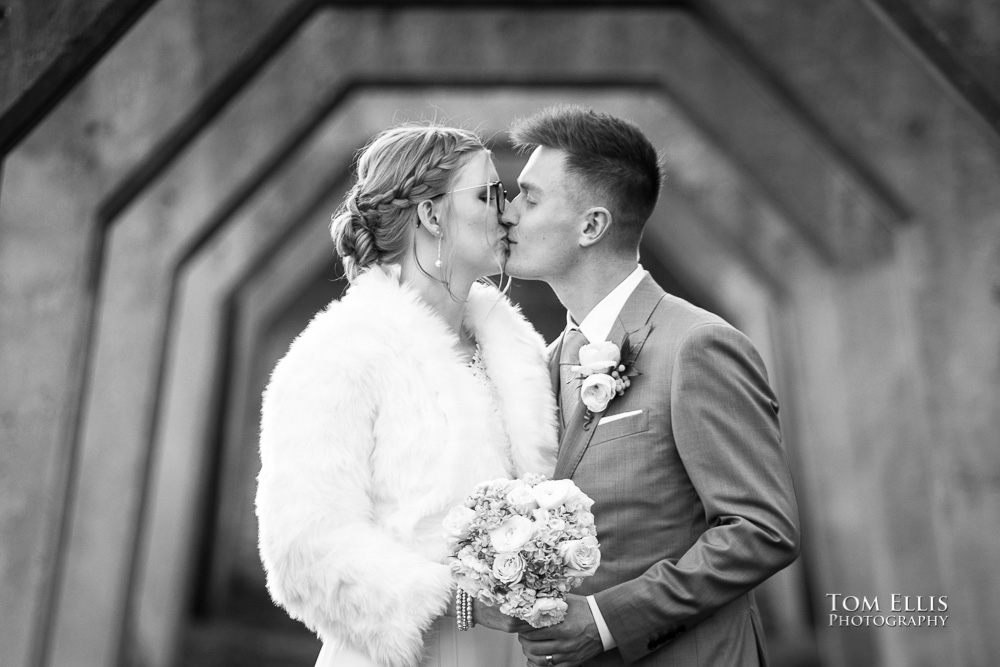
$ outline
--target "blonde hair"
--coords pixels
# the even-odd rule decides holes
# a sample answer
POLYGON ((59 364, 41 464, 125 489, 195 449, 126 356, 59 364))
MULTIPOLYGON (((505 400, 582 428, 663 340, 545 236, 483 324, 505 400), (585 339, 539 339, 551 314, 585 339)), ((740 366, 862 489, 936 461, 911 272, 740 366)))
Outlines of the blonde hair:
POLYGON ((454 175, 476 151, 487 149, 481 138, 470 130, 441 126, 409 124, 385 130, 377 135, 359 153, 356 166, 356 182, 332 218, 331 235, 349 281, 353 281, 363 270, 377 263, 391 263, 399 260, 405 251, 411 232, 409 227, 418 223, 416 205, 420 202, 446 193, 454 175))

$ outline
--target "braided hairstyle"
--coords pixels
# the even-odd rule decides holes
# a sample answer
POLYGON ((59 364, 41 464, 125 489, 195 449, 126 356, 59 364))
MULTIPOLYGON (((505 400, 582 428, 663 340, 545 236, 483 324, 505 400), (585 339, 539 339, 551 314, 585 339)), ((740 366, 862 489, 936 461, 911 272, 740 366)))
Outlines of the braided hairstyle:
POLYGON ((480 137, 472 131, 444 126, 407 124, 385 130, 374 137, 359 153, 357 161, 357 180, 332 218, 331 235, 349 281, 353 281, 365 269, 377 263, 393 263, 401 258, 411 237, 410 227, 417 222, 416 204, 447 192, 453 176, 475 152, 487 149, 480 137))

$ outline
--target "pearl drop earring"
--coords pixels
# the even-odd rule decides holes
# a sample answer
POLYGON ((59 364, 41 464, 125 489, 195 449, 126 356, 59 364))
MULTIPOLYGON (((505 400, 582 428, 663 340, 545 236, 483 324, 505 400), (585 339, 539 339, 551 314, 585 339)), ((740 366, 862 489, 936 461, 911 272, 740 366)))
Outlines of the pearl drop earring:
POLYGON ((435 262, 435 266, 440 269, 442 266, 441 252, 442 248, 442 239, 443 235, 439 232, 438 234, 437 253, 437 258, 435 262))

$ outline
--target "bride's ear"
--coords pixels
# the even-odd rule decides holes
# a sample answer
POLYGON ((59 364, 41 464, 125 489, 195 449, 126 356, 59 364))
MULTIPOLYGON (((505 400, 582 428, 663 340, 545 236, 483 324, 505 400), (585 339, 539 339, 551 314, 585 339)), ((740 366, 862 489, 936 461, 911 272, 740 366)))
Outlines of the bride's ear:
POLYGON ((438 218, 433 201, 428 199, 419 202, 417 205, 418 226, 423 226, 436 236, 440 234, 440 230, 438 218))

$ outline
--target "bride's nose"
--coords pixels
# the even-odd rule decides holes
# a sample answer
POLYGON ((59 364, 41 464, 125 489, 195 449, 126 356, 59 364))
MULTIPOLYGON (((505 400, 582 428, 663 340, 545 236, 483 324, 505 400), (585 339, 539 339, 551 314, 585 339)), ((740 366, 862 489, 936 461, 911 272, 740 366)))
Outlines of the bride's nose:
POLYGON ((500 223, 508 227, 516 225, 518 222, 519 215, 517 211, 518 207, 518 196, 505 204, 504 212, 500 218, 500 223))

